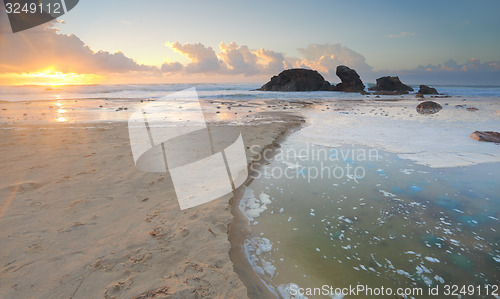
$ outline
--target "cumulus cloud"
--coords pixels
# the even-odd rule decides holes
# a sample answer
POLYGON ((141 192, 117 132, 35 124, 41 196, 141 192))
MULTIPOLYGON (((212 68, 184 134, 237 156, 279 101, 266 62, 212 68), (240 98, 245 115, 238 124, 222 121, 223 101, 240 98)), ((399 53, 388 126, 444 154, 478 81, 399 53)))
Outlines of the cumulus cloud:
POLYGON ((195 44, 191 44, 187 43, 183 45, 177 42, 173 43, 166 42, 166 45, 171 48, 189 58, 192 61, 187 65, 185 67, 185 71, 188 73, 212 73, 217 72, 224 69, 224 65, 222 61, 219 60, 215 52, 211 47, 207 47, 200 43, 195 44))
POLYGON ((415 36, 415 33, 409 32, 399 32, 401 33, 391 34, 386 35, 386 38, 395 39, 408 37, 413 36, 415 36))
POLYGON ((174 50, 190 59, 190 63, 184 66, 178 63, 173 63, 167 62, 163 64, 161 70, 168 73, 183 72, 188 74, 213 73, 224 75, 242 75, 246 76, 263 75, 268 75, 281 71, 288 66, 282 53, 264 49, 252 50, 247 45, 239 46, 234 42, 226 44, 224 43, 219 43, 219 50, 217 54, 211 47, 205 46, 201 44, 193 44, 187 43, 183 45, 177 42, 167 42, 166 45, 174 50))
POLYGON ((184 65, 178 62, 165 62, 161 67, 161 71, 165 73, 173 73, 182 71, 184 69, 184 65))
POLYGON ((275 73, 283 70, 286 66, 284 55, 281 53, 265 49, 251 50, 246 46, 238 46, 234 41, 228 44, 220 43, 219 47, 221 51, 218 56, 224 61, 230 73, 249 75, 264 74, 275 73))
POLYGON ((82 41, 74 35, 67 35, 59 34, 57 29, 53 27, 56 20, 24 31, 13 34, 10 29, 6 13, 0 13, 0 72, 32 72, 51 67, 63 72, 88 73, 121 73, 131 71, 158 71, 158 68, 152 66, 140 65, 120 52, 111 53, 104 51, 93 51, 82 41))
POLYGON ((259 69, 257 65, 257 57, 247 46, 243 46, 239 47, 235 42, 228 44, 220 43, 219 47, 221 51, 219 54, 220 59, 227 65, 228 72, 238 74, 243 74, 247 76, 255 75, 259 73, 259 69))
POLYGON ((338 44, 312 44, 305 48, 299 48, 298 51, 304 57, 300 58, 291 59, 291 64, 295 67, 309 68, 317 70, 331 78, 336 78, 335 74, 337 65, 345 65, 354 69, 358 72, 370 72, 373 68, 366 63, 365 57, 357 52, 347 47, 337 43, 338 44))

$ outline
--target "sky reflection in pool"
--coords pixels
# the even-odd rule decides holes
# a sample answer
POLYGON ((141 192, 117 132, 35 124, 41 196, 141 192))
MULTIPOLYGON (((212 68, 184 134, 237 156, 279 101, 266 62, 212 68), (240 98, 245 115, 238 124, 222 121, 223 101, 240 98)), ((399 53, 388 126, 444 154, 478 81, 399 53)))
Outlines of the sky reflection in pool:
MULTIPOLYGON (((239 207, 250 217, 251 234, 244 243, 248 258, 261 279, 278 291, 293 282, 301 287, 320 287, 325 284, 341 287, 360 284, 376 287, 427 287, 442 284, 473 285, 498 284, 500 275, 500 173, 498 164, 483 164, 465 167, 443 168, 430 168, 399 158, 395 154, 379 151, 379 159, 375 161, 349 158, 323 161, 311 159, 314 149, 332 151, 332 149, 284 141, 279 151, 307 149, 309 158, 279 155, 260 167, 255 179, 246 188, 239 207), (322 176, 309 180, 303 176, 315 168, 344 168, 364 168, 365 176, 345 175, 339 178, 322 176), (303 174, 291 179, 290 174, 303 174), (288 179, 279 174, 288 173, 288 179)), ((344 147, 346 151, 371 150, 360 146, 344 147)))

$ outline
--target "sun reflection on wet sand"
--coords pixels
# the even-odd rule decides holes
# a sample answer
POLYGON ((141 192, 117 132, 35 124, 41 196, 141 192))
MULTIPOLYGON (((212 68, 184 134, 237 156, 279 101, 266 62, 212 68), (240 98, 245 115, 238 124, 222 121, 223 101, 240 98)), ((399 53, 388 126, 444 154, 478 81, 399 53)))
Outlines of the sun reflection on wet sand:
POLYGON ((56 118, 56 121, 59 122, 67 122, 68 120, 68 118, 66 117, 60 116, 56 118))
POLYGON ((66 122, 68 121, 68 117, 64 114, 68 111, 64 109, 62 103, 58 101, 56 104, 59 108, 57 111, 56 116, 56 122, 66 122))

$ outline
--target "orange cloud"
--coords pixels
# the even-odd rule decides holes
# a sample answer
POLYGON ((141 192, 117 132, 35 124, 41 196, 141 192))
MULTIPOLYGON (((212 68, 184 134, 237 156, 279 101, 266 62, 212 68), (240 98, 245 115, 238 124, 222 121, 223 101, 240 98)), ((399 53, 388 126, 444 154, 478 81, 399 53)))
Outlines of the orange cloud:
POLYGON ((53 27, 54 21, 15 34, 11 32, 6 13, 0 13, 0 73, 26 73, 37 72, 50 66, 61 73, 122 73, 130 71, 140 71, 159 72, 158 68, 152 66, 140 65, 120 52, 93 51, 76 36, 59 34, 57 29, 53 27))

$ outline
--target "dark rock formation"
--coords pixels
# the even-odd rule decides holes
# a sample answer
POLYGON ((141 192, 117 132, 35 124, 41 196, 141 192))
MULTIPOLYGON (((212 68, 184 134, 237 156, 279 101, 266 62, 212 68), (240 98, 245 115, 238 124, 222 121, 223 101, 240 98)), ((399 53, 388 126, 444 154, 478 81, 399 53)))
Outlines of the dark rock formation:
POLYGON ((479 141, 492 142, 496 143, 500 143, 500 133, 492 131, 474 131, 470 136, 471 138, 479 141))
POLYGON ((395 94, 405 94, 409 92, 409 91, 413 91, 413 88, 404 84, 400 81, 399 77, 395 76, 397 77, 385 76, 387 77, 382 77, 377 79, 376 82, 377 82, 376 86, 372 87, 369 88, 369 90, 388 93, 386 92, 389 92, 395 94))
POLYGON ((442 108, 442 106, 435 102, 431 101, 427 101, 420 103, 416 108, 417 112, 421 114, 433 114, 439 112, 442 108))
POLYGON ((420 90, 419 88, 418 94, 432 94, 436 95, 439 94, 436 89, 425 85, 420 85, 420 90))
POLYGON ((278 76, 273 76, 270 81, 265 84, 258 90, 265 91, 321 91, 319 90, 325 91, 330 89, 331 87, 330 83, 323 78, 317 71, 306 69, 290 69, 282 71, 278 76))
POLYGON ((424 98, 424 95, 420 93, 417 93, 415 97, 418 98, 424 98))
POLYGON ((350 68, 346 66, 341 65, 336 68, 336 75, 341 79, 341 83, 337 84, 336 86, 332 86, 332 91, 351 92, 364 92, 365 87, 359 76, 355 70, 350 68))

